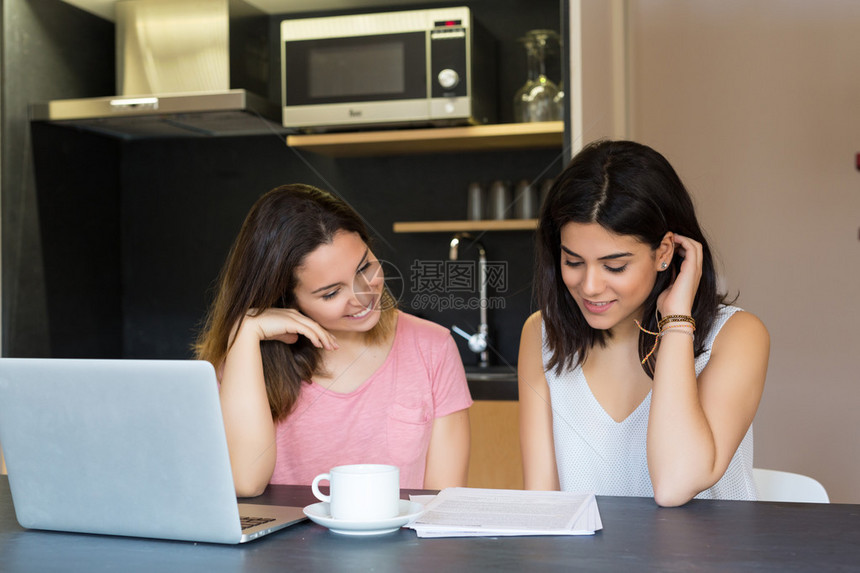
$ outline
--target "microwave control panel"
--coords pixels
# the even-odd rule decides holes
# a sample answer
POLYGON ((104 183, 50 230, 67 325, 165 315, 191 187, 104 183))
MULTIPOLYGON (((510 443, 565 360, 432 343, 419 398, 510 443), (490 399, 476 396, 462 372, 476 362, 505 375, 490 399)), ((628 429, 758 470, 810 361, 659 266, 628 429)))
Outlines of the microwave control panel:
POLYGON ((467 68, 468 38, 467 30, 461 20, 436 21, 434 29, 430 31, 430 58, 431 98, 467 96, 468 91, 467 80, 470 72, 467 68))

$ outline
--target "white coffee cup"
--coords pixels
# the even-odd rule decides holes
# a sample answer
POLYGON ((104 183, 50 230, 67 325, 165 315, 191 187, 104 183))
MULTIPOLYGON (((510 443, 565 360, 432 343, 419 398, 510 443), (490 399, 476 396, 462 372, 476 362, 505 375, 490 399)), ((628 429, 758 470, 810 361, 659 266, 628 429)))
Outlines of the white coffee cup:
POLYGON ((333 467, 329 472, 315 476, 312 485, 312 490, 316 498, 330 504, 331 518, 354 521, 368 521, 396 517, 399 513, 400 487, 398 466, 375 464, 356 464, 333 467), (326 480, 330 482, 330 496, 320 492, 319 483, 326 480))

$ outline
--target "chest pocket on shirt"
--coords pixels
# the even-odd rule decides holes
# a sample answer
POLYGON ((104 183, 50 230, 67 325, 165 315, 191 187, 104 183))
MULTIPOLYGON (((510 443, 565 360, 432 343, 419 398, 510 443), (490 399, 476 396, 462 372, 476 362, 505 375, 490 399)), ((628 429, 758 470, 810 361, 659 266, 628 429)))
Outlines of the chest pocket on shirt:
POLYGON ((395 464, 400 465, 407 465, 426 455, 433 423, 433 415, 430 405, 422 403, 412 406, 407 406, 397 403, 392 403, 388 413, 388 452, 395 464))

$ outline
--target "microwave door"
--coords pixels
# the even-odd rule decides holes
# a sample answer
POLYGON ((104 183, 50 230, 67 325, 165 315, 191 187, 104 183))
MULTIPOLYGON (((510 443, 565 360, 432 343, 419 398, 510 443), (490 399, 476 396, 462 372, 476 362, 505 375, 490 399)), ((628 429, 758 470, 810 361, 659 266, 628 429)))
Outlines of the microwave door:
POLYGON ((429 118, 427 70, 427 48, 426 31, 365 36, 333 38, 284 42, 284 124, 289 127, 383 123, 429 118))

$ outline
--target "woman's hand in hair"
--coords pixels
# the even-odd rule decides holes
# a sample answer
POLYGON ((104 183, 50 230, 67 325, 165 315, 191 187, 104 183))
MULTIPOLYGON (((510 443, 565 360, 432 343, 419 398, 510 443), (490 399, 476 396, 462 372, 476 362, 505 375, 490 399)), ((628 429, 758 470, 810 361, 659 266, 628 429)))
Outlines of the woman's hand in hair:
POLYGON ((315 347, 330 350, 338 348, 337 339, 317 323, 297 310, 290 308, 268 308, 262 311, 253 308, 244 318, 241 328, 253 328, 259 340, 278 340, 287 344, 292 344, 296 342, 300 335, 306 337, 315 347))
POLYGON ((663 316, 676 314, 685 315, 690 315, 692 310, 694 300, 702 274, 702 247, 701 243, 676 233, 673 237, 675 249, 675 257, 682 260, 679 271, 670 286, 659 295, 656 306, 663 316))

